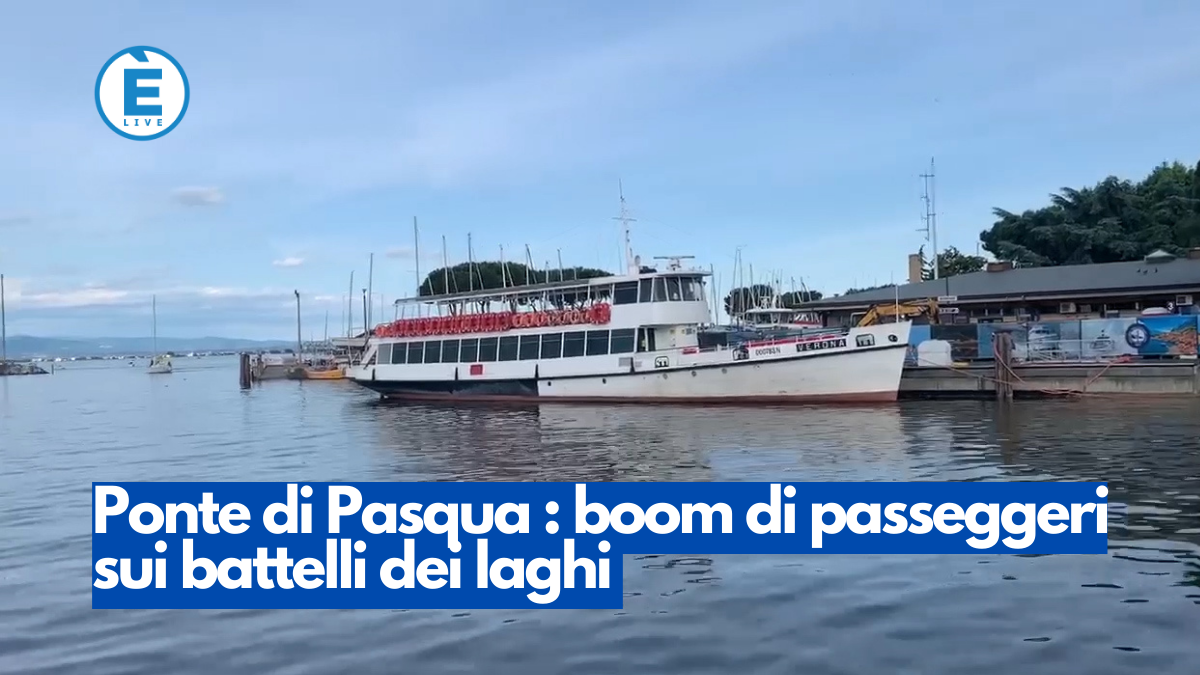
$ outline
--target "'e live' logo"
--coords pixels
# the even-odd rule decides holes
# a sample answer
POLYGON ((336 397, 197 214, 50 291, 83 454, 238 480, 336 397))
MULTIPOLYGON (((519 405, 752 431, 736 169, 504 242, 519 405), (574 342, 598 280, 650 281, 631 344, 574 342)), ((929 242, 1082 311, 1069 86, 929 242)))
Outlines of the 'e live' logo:
POLYGON ((154 47, 142 46, 124 49, 111 57, 101 70, 96 82, 95 95, 97 108, 106 124, 119 135, 131 140, 152 140, 167 134, 179 124, 187 109, 190 98, 190 88, 187 77, 178 61, 164 51, 154 47))

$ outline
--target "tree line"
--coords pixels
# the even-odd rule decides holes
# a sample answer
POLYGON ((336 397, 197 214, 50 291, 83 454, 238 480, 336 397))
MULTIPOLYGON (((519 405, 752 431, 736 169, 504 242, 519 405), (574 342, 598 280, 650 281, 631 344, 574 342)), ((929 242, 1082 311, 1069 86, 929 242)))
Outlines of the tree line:
POLYGON ((1048 266, 1135 261, 1160 248, 1177 256, 1200 244, 1200 163, 1191 168, 1177 162, 1161 164, 1137 182, 1110 176, 1090 187, 1064 188, 1052 195, 1048 206, 1018 214, 998 208, 993 210, 997 220, 979 235, 983 248, 1000 260, 1011 261, 1020 266, 1048 266))

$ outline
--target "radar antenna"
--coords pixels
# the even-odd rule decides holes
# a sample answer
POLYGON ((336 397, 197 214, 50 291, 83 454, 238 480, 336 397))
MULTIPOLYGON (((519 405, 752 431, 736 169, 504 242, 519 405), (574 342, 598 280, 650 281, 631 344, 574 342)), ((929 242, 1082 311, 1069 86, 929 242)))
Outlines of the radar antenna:
POLYGON ((682 261, 695 259, 695 256, 689 255, 674 255, 670 256, 655 256, 654 260, 664 260, 668 261, 668 270, 673 271, 683 270, 682 261))

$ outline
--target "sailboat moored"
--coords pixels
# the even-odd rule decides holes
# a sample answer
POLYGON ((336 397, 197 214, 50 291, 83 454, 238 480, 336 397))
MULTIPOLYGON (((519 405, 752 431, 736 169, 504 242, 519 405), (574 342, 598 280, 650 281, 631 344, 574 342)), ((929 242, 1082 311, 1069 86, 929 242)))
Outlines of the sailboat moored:
POLYGON ((173 366, 171 358, 169 354, 159 354, 157 347, 157 330, 156 307, 156 296, 152 296, 152 337, 154 354, 148 370, 148 374, 169 374, 173 372, 173 366))

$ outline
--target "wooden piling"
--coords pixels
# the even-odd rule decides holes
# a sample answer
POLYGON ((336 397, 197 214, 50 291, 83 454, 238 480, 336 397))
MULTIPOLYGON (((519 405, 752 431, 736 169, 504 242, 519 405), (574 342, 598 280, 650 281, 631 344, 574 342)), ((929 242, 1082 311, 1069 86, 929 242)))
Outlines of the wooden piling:
POLYGON ((241 353, 240 357, 239 380, 241 389, 249 389, 252 385, 252 380, 251 361, 249 353, 241 353))
POLYGON ((999 331, 993 334, 995 373, 995 390, 997 401, 1011 401, 1013 397, 1013 383, 1012 356, 1014 344, 1011 333, 1004 331, 999 331))

